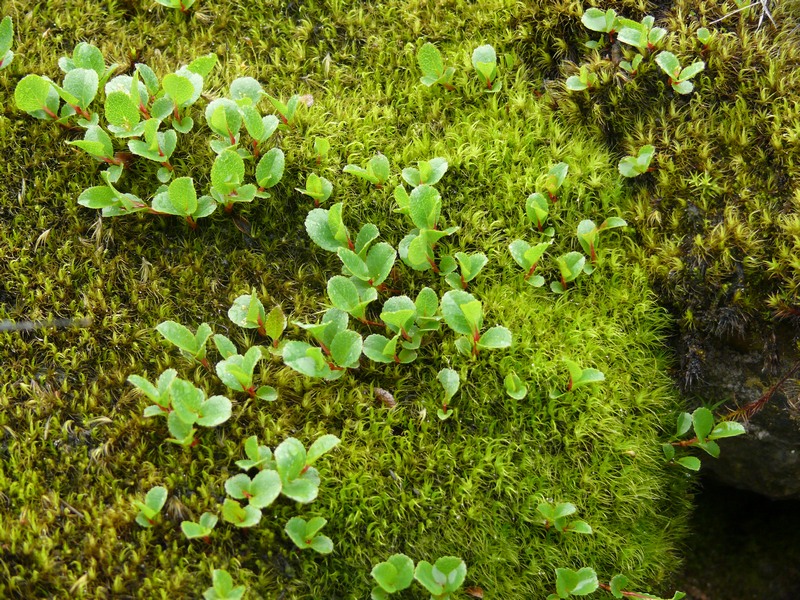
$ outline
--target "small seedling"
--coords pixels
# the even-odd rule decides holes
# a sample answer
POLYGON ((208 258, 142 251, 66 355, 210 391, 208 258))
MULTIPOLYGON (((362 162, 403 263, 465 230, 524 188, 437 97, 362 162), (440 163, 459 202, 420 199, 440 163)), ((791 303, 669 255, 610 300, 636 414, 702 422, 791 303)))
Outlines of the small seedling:
POLYGON ((608 34, 610 41, 613 41, 613 35, 619 29, 620 21, 615 10, 609 8, 606 12, 593 7, 586 10, 582 16, 581 21, 587 29, 597 32, 608 34))
POLYGON ((437 415, 440 420, 445 420, 452 416, 453 411, 449 406, 450 401, 457 392, 460 384, 460 378, 458 374, 455 370, 448 368, 443 368, 438 372, 437 379, 442 386, 444 391, 441 408, 437 410, 437 415))
POLYGON ((463 583, 466 577, 467 569, 465 562, 460 558, 449 556, 439 558, 433 565, 425 561, 421 561, 417 564, 414 575, 415 579, 432 595, 432 599, 439 600, 448 600, 458 589, 463 583))
MULTIPOLYGON (((232 577, 225 569, 214 569, 212 575, 212 587, 206 590, 203 595, 204 600, 241 600, 246 590, 244 585, 234 586, 232 577)), ((174 2, 188 2, 191 6, 192 0, 156 0, 163 3, 167 1, 174 2)))
POLYGON ((553 237, 554 233, 553 227, 544 228, 545 221, 549 215, 550 205, 547 199, 543 194, 536 192, 529 195, 526 201, 526 213, 528 218, 537 228, 541 232, 550 237, 553 237))
POLYGON ((0 23, 0 70, 7 68, 11 63, 14 57, 14 52, 10 50, 13 43, 13 24, 10 16, 5 16, 0 23))
POLYGON ((640 54, 636 54, 632 61, 622 60, 619 64, 620 67, 631 75, 636 75, 644 57, 640 54))
POLYGON ((343 375, 347 368, 357 366, 363 343, 360 334, 348 329, 349 314, 334 307, 325 312, 320 324, 307 324, 294 322, 295 324, 307 330, 318 343, 319 347, 312 346, 305 342, 289 341, 283 346, 282 355, 285 364, 295 370, 310 377, 319 377, 330 380, 337 379, 343 375))
MULTIPOLYGON (((584 220, 580 222, 577 228, 577 236, 584 251, 590 255, 592 264, 597 263, 597 250, 599 246, 600 232, 610 229, 627 226, 627 222, 619 217, 609 217, 598 227, 592 220, 584 220)), ((590 273, 594 268, 590 265, 584 265, 584 272, 590 273)))
POLYGON ((225 489, 228 495, 238 500, 246 499, 249 506, 260 510, 272 504, 281 492, 281 478, 275 470, 262 470, 251 479, 246 473, 241 473, 227 479, 225 483, 225 489))
POLYGON ((337 252, 348 274, 374 288, 380 288, 390 273, 395 263, 396 251, 391 245, 381 242, 369 248, 365 258, 347 248, 339 248, 337 252))
POLYGON ((584 270, 586 263, 586 259, 584 255, 578 252, 573 251, 560 256, 555 259, 559 268, 561 280, 551 282, 550 287, 553 292, 557 294, 563 294, 567 289, 568 284, 576 279, 584 270))
POLYGON ((390 165, 388 159, 382 154, 379 153, 368 161, 366 169, 353 164, 349 164, 344 167, 343 171, 366 180, 373 184, 376 188, 381 189, 388 179, 390 174, 390 165))
MULTIPOLYGON (((662 600, 650 594, 644 594, 625 590, 629 582, 627 578, 622 573, 614 576, 608 584, 599 583, 600 588, 611 593, 614 598, 643 598, 651 600, 662 600)), ((680 600, 685 598, 686 594, 680 591, 676 591, 670 600, 680 600)))
POLYGON ((178 9, 185 14, 192 6, 196 0, 154 0, 159 4, 168 8, 178 9))
POLYGON ((720 449, 715 440, 729 437, 733 437, 745 434, 746 430, 742 424, 731 421, 722 421, 715 424, 715 419, 713 413, 705 407, 699 407, 691 414, 685 412, 680 414, 677 419, 676 438, 683 437, 692 427, 695 436, 691 439, 662 444, 662 449, 668 461, 673 461, 690 470, 697 471, 701 465, 700 460, 692 456, 682 457, 675 460, 675 447, 696 447, 700 448, 716 459, 720 453, 720 449))
POLYGON ((283 124, 290 127, 293 125, 295 114, 300 102, 300 95, 294 95, 290 97, 286 104, 277 98, 267 95, 267 97, 275 109, 279 113, 278 115, 283 124))
POLYGON ((623 43, 633 46, 643 53, 652 52, 666 36, 667 30, 660 27, 654 27, 654 17, 647 15, 639 22, 624 18, 619 19, 619 28, 618 40, 623 43))
POLYGON ((484 45, 474 49, 471 60, 473 66, 479 75, 485 87, 487 92, 494 93, 498 92, 501 88, 501 82, 497 78, 497 59, 495 49, 490 45, 484 45))
POLYGON ((368 285, 364 286, 358 286, 350 279, 341 275, 337 275, 328 280, 327 287, 327 292, 333 306, 347 313, 353 317, 367 324, 371 324, 366 317, 366 310, 369 304, 377 299, 378 294, 375 288, 368 285))
POLYGON ((556 568, 556 594, 550 594, 546 600, 553 600, 569 598, 571 595, 580 596, 588 595, 594 592, 599 588, 599 584, 595 570, 585 567, 578 570, 574 570, 565 568, 556 568))
POLYGON ((537 512, 543 517, 539 522, 548 530, 552 528, 561 533, 565 533, 570 532, 584 534, 592 534, 593 530, 587 523, 581 520, 568 521, 567 517, 575 513, 577 509, 574 504, 568 503, 553 504, 546 502, 537 505, 537 512))
POLYGON ((212 333, 211 328, 206 323, 202 323, 198 328, 196 334, 191 332, 188 328, 174 321, 165 321, 156 326, 156 330, 168 341, 178 347, 183 355, 191 360, 197 360, 211 372, 211 367, 206 357, 206 344, 212 333))
POLYGON ((192 130, 195 121, 187 113, 188 108, 192 106, 201 96, 204 84, 203 77, 183 67, 177 72, 168 74, 163 78, 161 84, 165 94, 162 98, 168 98, 172 104, 170 108, 172 127, 177 131, 185 134, 192 130))
POLYGON ((311 548, 321 554, 330 554, 333 550, 333 544, 332 539, 318 532, 326 525, 327 520, 321 517, 315 517, 307 521, 299 517, 293 517, 287 523, 285 527, 285 531, 298 548, 303 549, 311 548))
POLYGON ((469 282, 473 280, 477 276, 488 261, 487 257, 482 253, 477 253, 469 255, 463 252, 457 252, 455 257, 460 269, 460 273, 451 272, 446 275, 445 280, 453 289, 466 289, 469 282))
POLYGON ((177 135, 174 129, 163 132, 158 131, 161 121, 152 118, 144 122, 143 135, 146 140, 129 140, 128 145, 129 150, 136 155, 161 164, 162 168, 158 170, 157 178, 163 183, 169 180, 174 169, 169 160, 177 146, 177 135))
POLYGON ((545 281, 543 277, 534 273, 541 258, 552 242, 542 242, 532 246, 528 243, 522 240, 514 240, 509 246, 509 250, 516 263, 521 266, 525 271, 524 280, 534 287, 540 287, 544 285, 545 281))
MULTIPOLYGON (((356 250, 355 246, 351 240, 347 228, 342 221, 342 203, 336 203, 328 209, 315 208, 308 213, 305 222, 305 228, 312 241, 325 250, 335 253, 341 247, 356 250)), ((368 225, 376 229, 374 225, 366 224, 362 228, 363 231, 368 225)))
POLYGON ((210 543, 210 535, 218 521, 218 517, 212 513, 204 512, 200 517, 199 522, 185 521, 181 521, 181 529, 187 539, 192 539, 201 538, 208 543, 210 543))
POLYGON ((172 410, 170 392, 170 386, 177 376, 177 372, 173 369, 168 369, 161 374, 155 386, 145 379, 138 375, 130 375, 127 380, 155 404, 145 408, 143 416, 146 417, 166 415, 172 410))
POLYGON ((509 347, 512 342, 511 332, 507 328, 500 326, 491 327, 482 334, 480 332, 483 322, 482 304, 469 293, 459 290, 451 290, 443 295, 441 305, 441 310, 444 320, 452 330, 464 336, 456 339, 456 346, 459 352, 466 355, 477 356, 480 349, 496 349, 509 347))
POLYGON ((394 554, 385 561, 378 564, 373 567, 371 574, 379 586, 374 587, 371 593, 371 600, 387 600, 390 594, 407 589, 413 581, 414 577, 414 561, 404 554, 394 554))
POLYGON ((440 51, 431 43, 429 42, 422 45, 417 54, 417 62, 423 74, 420 82, 427 87, 431 87, 437 84, 441 84, 446 90, 451 91, 455 89, 452 83, 453 76, 455 72, 455 67, 449 67, 445 68, 440 51))
POLYGON ((193 181, 191 177, 182 177, 173 180, 166 189, 156 194, 152 202, 152 209, 157 212, 183 217, 192 229, 196 229, 198 219, 210 216, 218 207, 212 196, 204 195, 198 198, 195 190, 193 181))
POLYGON ((38 75, 30 74, 21 79, 17 85, 14 94, 16 106, 21 110, 38 119, 51 120, 59 120, 60 98, 52 82, 38 75))
POLYGON ((401 209, 406 208, 408 214, 416 228, 399 243, 398 253, 402 261, 415 270, 424 271, 432 268, 437 274, 441 271, 436 263, 434 249, 440 239, 458 231, 458 227, 451 227, 444 230, 437 230, 437 224, 441 211, 441 197, 438 191, 431 186, 423 184, 414 188, 407 198, 408 203, 405 207, 401 204, 401 209))
POLYGON ((637 156, 627 156, 622 159, 618 165, 618 169, 621 175, 628 178, 636 177, 649 171, 650 169, 650 164, 655 153, 655 148, 651 145, 646 145, 638 150, 637 156))
POLYGON ((594 368, 583 368, 577 363, 563 357, 563 361, 567 367, 569 372, 569 380, 567 384, 565 392, 551 391, 549 395, 551 399, 557 399, 576 389, 606 380, 605 379, 604 373, 594 368))
POLYGON ((439 182, 448 169, 448 161, 440 156, 426 161, 418 161, 417 167, 407 167, 402 170, 402 177, 411 187, 416 187, 420 185, 434 185, 439 182))
POLYGON ((168 440, 184 446, 192 446, 195 442, 193 425, 197 424, 204 427, 215 427, 225 422, 231 417, 232 402, 225 396, 217 395, 206 398, 205 392, 186 380, 176 378, 169 387, 172 411, 167 416, 168 428, 174 439, 168 440))
POLYGON ((314 199, 315 207, 319 207, 321 203, 327 201, 331 196, 333 188, 332 184, 328 179, 319 176, 314 173, 311 173, 307 176, 305 188, 294 188, 299 192, 314 199))
POLYGON ((223 520, 241 528, 250 528, 256 526, 260 521, 262 517, 262 512, 258 508, 248 505, 243 507, 239 502, 230 498, 226 498, 222 507, 222 516, 223 520))
POLYGON ((275 470, 275 464, 271 449, 265 445, 259 445, 257 436, 253 435, 245 440, 244 448, 247 459, 236 461, 236 465, 241 469, 245 471, 255 468, 262 470, 267 469, 275 470))
POLYGON ((244 184, 245 168, 243 159, 234 149, 228 148, 219 153, 212 166, 211 173, 211 196, 229 213, 233 210, 233 203, 249 203, 254 199, 258 190, 254 184, 244 184))
POLYGON ((327 138, 319 137, 315 138, 313 147, 316 160, 316 162, 319 166, 323 160, 327 158, 330 148, 330 143, 327 138))
POLYGON ((299 440, 290 437, 277 446, 274 452, 275 466, 281 482, 281 494, 297 502, 306 504, 314 501, 318 494, 320 481, 319 472, 311 465, 322 456, 340 443, 340 439, 333 435, 327 434, 317 439, 309 448, 308 452, 299 440))
MULTIPOLYGON (((712 38, 712 34, 709 29, 705 27, 702 27, 697 30, 696 34, 699 41, 702 43, 705 50, 708 46, 712 38)), ((0 46, 0 50, 2 49, 0 46)))
POLYGON ((517 400, 521 400, 528 394, 528 388, 515 372, 513 370, 507 374, 504 379, 504 386, 507 394, 512 398, 517 400))
POLYGON ((78 204, 93 209, 102 209, 102 216, 109 217, 125 215, 143 211, 150 211, 150 207, 134 194, 120 192, 113 186, 114 180, 114 174, 109 170, 101 172, 101 176, 106 182, 106 186, 95 186, 88 188, 82 192, 78 199, 78 204))
POLYGON ((265 190, 273 187, 279 183, 283 176, 285 163, 285 157, 283 151, 278 148, 272 148, 261 157, 256 167, 255 176, 258 186, 256 196, 260 198, 268 198, 272 195, 265 190))
POLYGON ((543 187, 548 194, 551 201, 555 202, 557 199, 556 192, 560 189, 564 182, 568 173, 569 167, 567 163, 561 162, 550 168, 547 174, 541 176, 538 183, 543 187))
POLYGON ((147 493, 144 502, 135 500, 134 504, 140 511, 136 517, 136 523, 145 528, 151 528, 158 522, 161 511, 166 502, 168 495, 167 489, 161 486, 152 487, 147 493))
POLYGON ((694 87, 690 79, 705 69, 705 62, 698 61, 682 69, 680 63, 675 55, 667 51, 662 51, 656 57, 656 62, 661 69, 668 75, 670 84, 675 92, 682 94, 687 94, 691 93, 694 87))
POLYGON ((265 335, 272 340, 271 350, 279 348, 280 339, 286 328, 287 320, 280 306, 275 306, 266 317, 263 327, 265 335))
POLYGON ((69 141, 66 144, 79 147, 96 160, 111 165, 124 165, 125 163, 122 156, 118 156, 115 152, 111 138, 102 128, 97 125, 91 125, 87 127, 83 140, 69 141))
POLYGON ((259 346, 253 346, 243 355, 236 354, 229 356, 216 364, 216 373, 225 386, 233 390, 246 392, 252 398, 258 398, 265 401, 276 401, 277 393, 273 387, 264 385, 256 388, 253 382, 254 371, 257 364, 263 357, 263 349, 259 346))
POLYGON ((589 71, 587 65, 581 65, 578 75, 573 75, 567 78, 566 83, 567 89, 571 91, 578 91, 589 90, 596 86, 598 82, 598 76, 594 73, 589 71))
POLYGON ((93 45, 86 42, 80 42, 74 47, 72 57, 61 57, 58 61, 59 68, 66 74, 75 69, 81 68, 94 70, 98 77, 98 84, 101 88, 106 82, 119 65, 113 64, 107 67, 101 51, 93 45))
POLYGON ((266 336, 267 335, 265 327, 266 317, 266 313, 263 304, 258 298, 254 290, 249 294, 242 295, 236 298, 228 311, 228 318, 235 324, 242 328, 257 329, 261 335, 266 336))

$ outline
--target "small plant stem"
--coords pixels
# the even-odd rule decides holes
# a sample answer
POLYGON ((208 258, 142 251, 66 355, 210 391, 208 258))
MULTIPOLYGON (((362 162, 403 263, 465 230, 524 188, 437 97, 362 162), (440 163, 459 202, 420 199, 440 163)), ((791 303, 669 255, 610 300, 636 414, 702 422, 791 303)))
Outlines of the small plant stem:
MULTIPOLYGON (((636 593, 636 592, 621 591, 621 593, 624 597, 639 598, 649 600, 653 600, 653 596, 645 594, 636 593)), ((599 583, 599 587, 607 591, 611 591, 610 585, 602 583, 599 583)))
POLYGON ((590 254, 592 263, 596 263, 597 261, 597 257, 595 248, 594 244, 590 244, 590 254))
POLYGON ((766 393, 756 400, 747 404, 739 409, 730 412, 721 420, 728 420, 740 418, 746 420, 750 418, 760 411, 772 397, 779 387, 784 384, 787 380, 800 370, 800 360, 791 367, 789 371, 784 374, 779 381, 772 386, 766 393))
MULTIPOLYGON (((260 155, 259 149, 259 145, 257 140, 253 140, 252 143, 253 151, 253 155, 254 159, 258 159, 260 155)), ((259 191, 263 191, 263 188, 259 188, 259 191)))
MULTIPOLYGON (((166 162, 162 162, 161 165, 166 168, 171 172, 175 171, 174 170, 174 167, 171 165, 169 161, 164 161, 166 162)), ((163 154, 160 155, 163 156, 163 154)))
POLYGON ((232 146, 236 144, 235 136, 234 136, 230 130, 231 129, 228 129, 229 141, 232 146))
POLYGON ((527 273, 525 274, 524 279, 527 280, 533 275, 536 268, 538 264, 538 260, 537 262, 533 264, 527 273))
POLYGON ((372 326, 374 326, 383 327, 385 323, 372 321, 368 320, 366 317, 362 317, 357 319, 365 325, 372 326))
POLYGON ((440 271, 434 260, 428 257, 427 260, 431 267, 434 273, 438 274, 441 272, 440 271))
POLYGON ((144 104, 140 102, 138 109, 139 111, 145 119, 149 119, 152 117, 151 116, 148 110, 144 104))
POLYGON ((57 120, 58 116, 50 109, 46 106, 42 105, 42 110, 50 117, 55 120, 57 120))
POLYGON ((455 87, 449 83, 443 82, 442 84, 444 88, 448 91, 454 91, 455 89, 455 87))
MULTIPOLYGON (((208 371, 212 373, 214 372, 207 358, 204 358, 199 361, 208 371)), ((195 226, 196 228, 196 224, 195 222, 195 226)))
MULTIPOLYGON (((352 251, 356 250, 355 249, 355 247, 352 241, 348 238, 347 241, 348 248, 352 251)), ((319 205, 318 201, 317 200, 316 203, 318 207, 319 205)))
POLYGON ((328 349, 326 345, 321 342, 319 342, 321 348, 325 354, 329 356, 330 354, 330 350, 328 349))

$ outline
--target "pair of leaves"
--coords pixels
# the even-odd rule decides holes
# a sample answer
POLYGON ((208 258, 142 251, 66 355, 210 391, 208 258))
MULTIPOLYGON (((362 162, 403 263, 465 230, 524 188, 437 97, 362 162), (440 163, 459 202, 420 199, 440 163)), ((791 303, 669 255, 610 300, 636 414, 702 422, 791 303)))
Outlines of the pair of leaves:
POLYGON ((437 415, 440 420, 445 420, 451 416, 453 412, 448 406, 451 400, 458 391, 460 384, 460 376, 456 371, 450 368, 443 368, 437 373, 437 378, 443 389, 444 393, 441 404, 442 406, 437 411, 437 415))
POLYGON ((404 554, 394 554, 385 561, 374 566, 371 572, 372 576, 378 584, 372 591, 371 596, 372 600, 386 600, 390 594, 407 589, 414 580, 414 561, 404 554))
POLYGON ((565 292, 567 288, 567 284, 575 280, 584 270, 586 263, 586 258, 583 254, 573 251, 560 256, 555 259, 561 276, 561 281, 557 281, 551 282, 551 289, 554 293, 561 294, 565 292))
POLYGON ((501 82, 496 80, 497 76, 497 57, 494 48, 490 45, 482 45, 474 50, 472 54, 471 61, 474 68, 480 76, 487 92, 497 93, 501 88, 501 82))
POLYGON ((492 349, 505 348, 511 345, 512 339, 510 331, 503 326, 495 326, 480 334, 483 323, 482 304, 469 293, 461 290, 450 290, 442 298, 441 309, 444 320, 452 330, 467 337, 457 339, 456 345, 459 351, 464 354, 477 354, 479 349, 492 349))
MULTIPOLYGON (((544 231, 544 224, 549 215, 550 209, 550 204, 543 194, 536 192, 529 195, 526 201, 526 213, 529 220, 537 227, 539 231, 544 231)), ((554 230, 550 226, 545 233, 552 237, 554 230)))
POLYGON ((546 529, 553 528, 562 533, 570 532, 584 534, 592 534, 594 530, 585 522, 580 520, 568 521, 567 517, 575 513, 577 509, 572 503, 565 503, 553 504, 544 502, 537 505, 537 512, 541 515, 542 519, 540 522, 546 529))
POLYGON ((366 180, 376 186, 382 186, 388 179, 390 175, 390 165, 388 160, 384 155, 379 153, 368 161, 366 169, 356 165, 349 164, 344 167, 343 171, 366 180))
POLYGON ((204 512, 200 517, 199 522, 195 522, 186 520, 181 522, 181 528, 184 534, 187 539, 208 538, 216 525, 218 521, 218 517, 212 513, 204 512))
POLYGON ((552 242, 542 242, 532 246, 527 242, 518 239, 513 241, 509 246, 509 250, 515 262, 525 270, 524 280, 534 287, 540 287, 544 285, 545 281, 543 277, 534 273, 542 257, 552 242))
POLYGON ((576 389, 604 381, 605 377, 604 373, 594 368, 583 368, 577 363, 564 357, 562 360, 568 368, 569 374, 569 380, 567 386, 566 391, 561 393, 554 391, 550 391, 550 398, 553 399, 559 398, 576 389))
POLYGON ((137 500, 133 503, 139 510, 135 520, 141 527, 150 528, 155 524, 162 509, 166 502, 168 495, 168 491, 163 486, 157 486, 152 488, 147 493, 143 502, 137 500))
POLYGON ((206 322, 199 325, 196 334, 183 325, 171 320, 163 322, 156 326, 156 330, 167 340, 179 348, 184 355, 191 359, 202 361, 206 356, 206 343, 213 333, 210 327, 206 322))
MULTIPOLYGON (((233 580, 230 574, 224 569, 214 569, 212 575, 212 587, 206 590, 203 595, 204 600, 241 600, 246 590, 244 585, 234 586, 233 580)), ((180 7, 173 4, 180 4, 181 11, 185 11, 184 6, 191 6, 195 0, 155 0, 159 3, 176 8, 180 7)))
MULTIPOLYGON (((592 220, 582 220, 577 227, 577 236, 583 250, 589 254, 593 263, 597 261, 597 249, 599 245, 599 237, 601 232, 609 229, 627 226, 626 221, 618 217, 609 217, 598 227, 592 220)), ((594 269, 588 270, 584 267, 584 271, 589 273, 594 269)))
POLYGON ((272 504, 281 492, 281 478, 275 470, 260 470, 252 479, 245 473, 238 474, 228 479, 225 483, 225 489, 228 495, 239 500, 246 499, 249 506, 260 510, 272 504))
MULTIPOLYGON (((305 228, 312 241, 325 250, 335 253, 341 247, 360 253, 361 249, 358 245, 352 245, 347 228, 343 222, 342 215, 343 203, 336 203, 328 209, 315 208, 308 213, 305 222, 305 228)), ((364 224, 359 234, 359 238, 363 236, 373 239, 372 232, 377 237, 377 227, 371 224, 364 224)))
POLYGON ((299 192, 314 199, 316 207, 329 199, 332 193, 333 188, 332 184, 328 179, 319 176, 314 173, 311 173, 307 176, 305 188, 294 188, 299 192))
POLYGON ((372 302, 377 299, 377 292, 375 288, 368 285, 357 286, 354 281, 341 275, 337 275, 328 280, 327 287, 327 293, 334 307, 347 313, 360 320, 366 320, 365 312, 368 305, 372 302))
POLYGON ((587 9, 581 17, 581 21, 587 29, 602 33, 612 34, 619 27, 619 20, 616 11, 609 9, 605 11, 592 7, 587 9))
POLYGON ((426 561, 421 561, 417 564, 414 575, 415 579, 438 600, 443 600, 449 598, 451 594, 455 593, 463 583, 466 577, 467 569, 465 562, 461 558, 450 556, 438 558, 433 565, 426 561))
POLYGON ((528 388, 518 375, 513 370, 507 374, 504 379, 504 386, 507 394, 512 398, 518 400, 522 400, 527 394, 528 388))
POLYGON ((332 539, 318 532, 326 525, 327 520, 321 517, 315 517, 307 521, 299 517, 294 517, 287 522, 285 527, 285 531, 298 548, 303 549, 311 548, 321 554, 330 554, 333 550, 333 544, 332 539))
POLYGON ((466 289, 468 282, 472 281, 477 276, 488 261, 486 255, 482 253, 477 253, 470 255, 463 252, 457 252, 454 257, 460 269, 460 273, 450 272, 445 277, 446 282, 454 289, 466 289))
POLYGON ((273 401, 277 399, 277 393, 272 386, 261 386, 254 390, 253 378, 256 365, 263 357, 263 349, 259 346, 252 346, 244 355, 236 354, 230 355, 216 364, 216 372, 220 379, 227 387, 236 391, 244 391, 250 395, 266 401, 273 401))
POLYGON ((651 161, 655 153, 655 147, 651 145, 646 145, 640 148, 636 156, 627 156, 622 159, 617 167, 621 175, 630 178, 635 177, 647 172, 650 166, 651 161))
POLYGON ((654 27, 654 17, 648 15, 643 18, 641 22, 637 22, 630 19, 622 18, 619 19, 619 26, 618 41, 635 47, 643 53, 651 50, 657 46, 663 39, 667 33, 666 29, 659 27, 654 27))
POLYGON ((253 289, 250 294, 245 294, 236 298, 228 311, 228 316, 231 321, 240 327, 250 329, 258 329, 259 333, 272 339, 273 346, 277 347, 279 340, 286 328, 286 318, 280 306, 276 306, 267 314, 263 305, 253 289))
POLYGON ((217 204, 211 196, 205 195, 198 197, 191 177, 181 177, 172 181, 167 189, 156 194, 152 202, 152 209, 158 212, 184 217, 190 224, 194 224, 197 219, 209 216, 216 210, 217 204))
POLYGON ((667 51, 662 51, 656 57, 656 62, 662 70, 670 79, 670 83, 674 91, 681 94, 688 94, 692 92, 693 88, 693 84, 689 80, 704 70, 706 64, 702 61, 698 61, 682 69, 678 59, 675 55, 667 51))
POLYGON ((309 503, 315 500, 318 494, 320 480, 318 471, 312 466, 319 458, 341 443, 338 437, 327 433, 319 438, 306 450, 302 442, 294 438, 288 438, 276 447, 274 453, 275 467, 280 478, 281 486, 281 493, 294 501, 302 503, 309 503))
POLYGON ((573 75, 567 78, 565 84, 568 90, 573 91, 582 91, 590 89, 596 86, 598 82, 598 76, 589 70, 587 65, 581 65, 578 75, 573 75))
MULTIPOLYGON (((176 443, 187 445, 193 441, 194 430, 193 425, 197 424, 206 427, 215 427, 230 419, 232 408, 231 402, 226 396, 217 395, 207 398, 205 392, 186 380, 176 378, 171 384, 169 390, 172 410, 168 415, 168 427, 176 443)), ((145 410, 145 416, 152 416, 159 413, 149 414, 145 410)))
POLYGON ((448 164, 445 158, 437 157, 426 161, 418 161, 417 167, 407 167, 402 170, 402 177, 411 187, 416 187, 422 185, 434 185, 439 182, 448 169, 448 164))
POLYGON ((347 271, 354 277, 372 287, 378 287, 386 280, 394 265, 396 257, 396 252, 393 247, 385 242, 381 242, 369 248, 364 259, 349 248, 339 247, 337 253, 347 271))
POLYGON ((245 168, 243 158, 234 149, 226 149, 220 152, 212 165, 211 176, 212 196, 228 207, 237 202, 251 202, 255 197, 257 190, 256 186, 252 184, 244 184, 245 168))

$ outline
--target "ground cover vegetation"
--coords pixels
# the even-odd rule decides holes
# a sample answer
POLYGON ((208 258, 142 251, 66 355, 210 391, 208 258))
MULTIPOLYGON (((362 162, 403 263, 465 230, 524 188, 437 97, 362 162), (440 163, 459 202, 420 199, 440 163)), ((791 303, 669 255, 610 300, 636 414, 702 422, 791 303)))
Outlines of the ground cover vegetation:
MULTIPOLYGON (((521 57, 533 68, 552 103, 568 122, 584 125, 623 159, 619 169, 633 180, 634 202, 627 216, 640 233, 638 253, 660 298, 677 317, 680 333, 676 340, 682 361, 678 378, 687 390, 702 377, 705 348, 719 339, 748 344, 748 338, 770 340, 777 331, 800 324, 798 197, 798 107, 796 99, 800 87, 797 3, 781 2, 767 7, 760 3, 684 1, 653 4, 636 1, 613 2, 619 20, 608 19, 616 30, 608 34, 605 19, 578 21, 586 6, 570 1, 531 3, 523 16, 521 57), (559 83, 565 74, 592 84, 579 91, 559 83), (678 73, 666 81, 664 73, 678 73)), ((776 348, 768 342, 764 349, 765 371, 773 373, 778 364, 776 348)), ((604 18, 610 5, 600 5, 604 18)))
MULTIPOLYGON (((648 291, 644 271, 631 261, 628 222, 616 214, 638 214, 623 175, 648 175, 653 154, 639 139, 625 167, 568 112, 566 125, 531 83, 539 76, 517 53, 527 51, 529 7, 505 2, 479 14, 458 3, 432 14, 419 5, 251 7, 162 3, 178 9, 115 3, 65 14, 56 7, 3 6, 16 25, 15 61, 0 75, 4 162, 2 318, 45 325, 3 334, 0 546, 3 551, 1 592, 16 596, 242 597, 382 597, 409 587, 412 575, 432 596, 567 597, 604 590, 616 597, 645 597, 628 589, 653 589, 674 567, 688 505, 685 471, 697 465, 674 449, 694 446, 718 454, 717 439, 742 432, 705 409, 680 415, 672 438, 676 401, 666 378, 661 337, 668 321, 648 291)), ((659 63, 675 93, 689 95, 698 67, 680 68, 665 50, 659 63)), ((584 24, 613 38, 615 18, 582 11, 584 24)), ((665 37, 644 19, 640 38, 619 32, 645 49, 665 37)), ((589 93, 604 83, 586 68, 583 87, 562 82, 564 93, 589 93)), ((633 57, 628 73, 646 64, 633 57)))

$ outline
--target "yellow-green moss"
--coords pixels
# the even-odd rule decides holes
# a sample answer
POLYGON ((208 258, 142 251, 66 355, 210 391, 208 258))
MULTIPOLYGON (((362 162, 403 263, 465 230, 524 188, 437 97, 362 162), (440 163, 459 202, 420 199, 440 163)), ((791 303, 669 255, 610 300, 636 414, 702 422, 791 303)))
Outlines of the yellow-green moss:
MULTIPOLYGON (((0 77, 0 94, 8 99, 17 80, 28 71, 58 77, 55 61, 82 38, 94 42, 113 60, 128 65, 122 47, 163 75, 198 55, 215 50, 222 62, 211 78, 213 98, 236 76, 255 75, 273 94, 312 93, 314 106, 300 109, 297 126, 276 140, 287 156, 287 173, 272 198, 243 209, 253 228, 247 238, 222 214, 203 221, 195 234, 177 219, 145 216, 104 220, 75 203, 80 190, 99 181, 94 163, 62 143, 72 135, 18 114, 4 101, 0 201, 0 319, 33 320, 61 317, 91 318, 89 327, 0 334, 0 595, 11 597, 197 597, 209 584, 210 567, 226 567, 254 598, 366 598, 370 566, 401 550, 418 561, 455 553, 468 563, 467 582, 495 598, 540 598, 553 589, 556 566, 593 566, 604 580, 621 571, 643 588, 658 585, 676 562, 675 545, 682 536, 687 506, 684 476, 664 466, 659 447, 660 425, 674 407, 660 339, 667 321, 620 241, 630 233, 608 234, 600 269, 563 298, 525 285, 506 248, 515 237, 536 238, 524 218, 524 200, 548 166, 563 159, 571 171, 554 212, 557 240, 551 255, 578 248, 574 230, 582 218, 602 219, 623 209, 628 201, 610 154, 535 98, 531 69, 523 64, 504 72, 500 95, 481 94, 468 62, 472 47, 491 42, 501 53, 519 49, 521 3, 491 2, 477 8, 464 2, 300 5, 260 8, 245 3, 204 1, 188 15, 121 2, 75 4, 67 14, 58 3, 35 7, 12 1, 2 8, 16 20, 18 58, 0 77), (315 166, 311 144, 316 135, 328 136, 333 150, 321 173, 332 180, 351 229, 370 219, 395 246, 410 227, 394 213, 390 189, 376 190, 340 172, 346 162, 362 163, 377 150, 391 159, 394 174, 417 159, 445 156, 451 167, 441 183, 444 222, 462 228, 440 251, 484 251, 491 260, 471 290, 484 304, 488 324, 502 323, 514 332, 515 346, 468 361, 456 354, 451 333, 433 337, 413 365, 384 367, 367 362, 335 383, 306 380, 277 361, 261 367, 261 379, 277 386, 281 398, 268 406, 235 396, 234 416, 225 426, 203 432, 201 445, 188 451, 167 443, 164 423, 141 417, 145 402, 124 381, 133 372, 153 378, 170 365, 210 391, 223 392, 219 383, 166 347, 152 327, 168 317, 193 327, 205 320, 243 346, 258 341, 230 324, 225 312, 235 297, 254 286, 268 307, 277 302, 296 320, 313 319, 324 307, 324 283, 341 268, 336 257, 311 247, 302 225, 310 203, 293 190, 315 166), (321 497, 308 507, 279 500, 251 533, 220 524, 209 545, 188 542, 179 531, 180 520, 218 509, 246 437, 253 434, 272 446, 291 434, 308 443, 323 432, 341 436, 342 446, 321 462, 321 497), (596 535, 555 537, 532 523, 540 500, 573 501, 596 535), (457 92, 431 91, 419 85, 414 53, 423 40, 434 41, 457 70, 457 92), (325 517, 336 549, 329 558, 296 551, 281 530, 293 515, 325 517), (605 371, 605 384, 551 401, 547 392, 567 381, 562 355, 605 371), (164 523, 148 531, 135 524, 133 500, 155 484, 170 490, 164 523), (453 404, 459 413, 445 423, 436 419, 438 368, 455 367, 466 380, 453 404), (532 389, 522 402, 506 397, 501 379, 512 367, 532 389), (372 396, 376 385, 389 390, 400 404, 391 412, 372 396)), ((205 186, 211 158, 205 133, 180 138, 175 169, 205 186)), ((402 268, 394 285, 410 295, 426 284, 444 292, 442 280, 402 268)))

